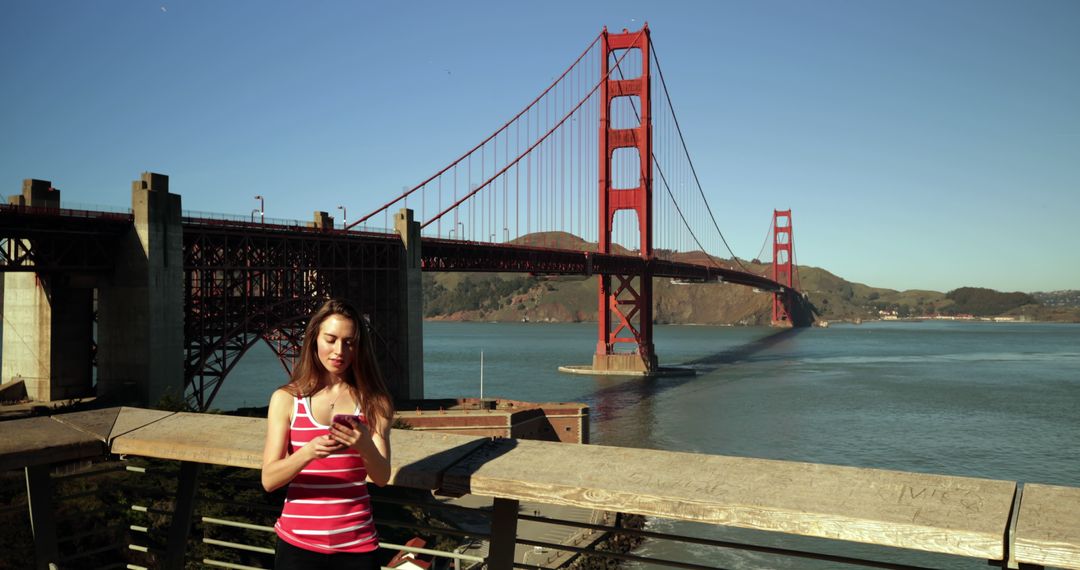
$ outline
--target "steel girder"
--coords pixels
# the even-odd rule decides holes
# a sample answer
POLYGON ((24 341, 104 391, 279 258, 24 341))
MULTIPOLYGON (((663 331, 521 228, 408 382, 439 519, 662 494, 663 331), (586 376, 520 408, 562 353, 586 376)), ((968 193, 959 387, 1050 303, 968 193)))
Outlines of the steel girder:
POLYGON ((402 244, 396 236, 333 232, 290 231, 277 228, 230 227, 184 220, 185 316, 185 378, 187 399, 194 408, 204 410, 210 406, 231 369, 256 342, 263 339, 279 357, 286 371, 290 372, 308 316, 328 297, 348 298, 371 321, 380 363, 388 378, 401 373, 402 366, 398 358, 400 320, 402 244))
POLYGON ((9 205, 0 205, 0 272, 73 273, 103 273, 113 270, 116 246, 122 236, 132 228, 132 215, 9 205))

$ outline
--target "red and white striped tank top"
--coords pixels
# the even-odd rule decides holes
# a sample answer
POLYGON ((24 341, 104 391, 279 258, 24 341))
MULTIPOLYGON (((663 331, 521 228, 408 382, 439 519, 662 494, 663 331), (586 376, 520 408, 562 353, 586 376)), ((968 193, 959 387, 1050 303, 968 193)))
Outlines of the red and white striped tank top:
MULTIPOLYGON (((347 448, 342 452, 312 461, 289 484, 283 511, 275 526, 276 533, 284 541, 297 547, 322 553, 369 552, 378 548, 378 538, 373 522, 370 499, 366 485, 366 468, 359 452, 347 448)), ((327 434, 329 426, 319 424, 310 413, 310 399, 294 397, 293 419, 290 425, 289 454, 294 453, 315 437, 327 434)))

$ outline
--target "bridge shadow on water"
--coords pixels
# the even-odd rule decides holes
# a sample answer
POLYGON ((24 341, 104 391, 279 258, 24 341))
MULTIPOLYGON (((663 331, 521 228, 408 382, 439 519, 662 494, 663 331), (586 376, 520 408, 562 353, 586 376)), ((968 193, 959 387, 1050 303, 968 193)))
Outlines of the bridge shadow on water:
POLYGON ((723 366, 734 364, 751 359, 757 353, 780 345, 789 341, 807 328, 786 328, 759 338, 749 343, 729 348, 723 351, 700 358, 683 364, 683 366, 691 367, 700 374, 705 374, 713 372, 723 366))
POLYGON ((651 414, 653 398, 663 392, 683 385, 701 376, 711 374, 725 367, 754 360, 755 355, 790 341, 806 328, 789 328, 776 331, 747 343, 725 349, 676 366, 691 369, 697 374, 680 376, 661 376, 648 378, 595 376, 597 390, 589 396, 590 416, 599 423, 615 420, 628 411, 651 414))

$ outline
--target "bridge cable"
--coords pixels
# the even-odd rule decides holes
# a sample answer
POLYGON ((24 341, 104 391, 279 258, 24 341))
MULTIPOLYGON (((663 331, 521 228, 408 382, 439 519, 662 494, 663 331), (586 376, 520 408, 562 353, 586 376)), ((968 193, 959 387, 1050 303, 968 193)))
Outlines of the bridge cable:
POLYGON ((794 288, 799 291, 802 291, 801 282, 801 276, 799 270, 793 236, 794 232, 793 231, 789 233, 789 237, 791 249, 792 263, 795 269, 795 279, 794 288))
POLYGON ((669 106, 674 123, 696 184, 702 197, 711 220, 722 241, 734 260, 745 272, 751 273, 741 262, 731 249, 718 225, 714 215, 704 194, 701 184, 690 156, 677 118, 675 115, 674 108, 664 78, 655 47, 650 36, 649 40, 650 46, 650 50, 653 56, 661 82, 662 87, 669 106))
POLYGON ((522 110, 492 134, 454 161, 425 180, 374 211, 346 226, 346 230, 358 225, 401 200, 406 198, 414 192, 457 165, 463 160, 505 130, 530 109, 556 86, 588 54, 601 38, 603 34, 599 34, 573 63, 539 95, 522 110))
MULTIPOLYGON (((430 224, 472 197, 480 191, 486 188, 492 181, 515 165, 547 139, 552 133, 558 129, 584 105, 600 87, 603 78, 584 96, 564 117, 528 148, 500 170, 454 203, 421 225, 421 229, 425 228, 430 224)), ((615 63, 616 68, 629 51, 628 49, 615 63)), ((609 69, 608 75, 612 74, 609 69)))
MULTIPOLYGON (((653 163, 660 176, 666 190, 673 203, 680 218, 693 240, 705 255, 706 259, 714 266, 720 269, 724 268, 719 265, 709 253, 698 238, 685 217, 679 204, 672 192, 671 188, 667 181, 662 168, 659 166, 660 162, 655 154, 656 153, 650 153, 653 159, 653 163)), ((641 122, 641 117, 637 107, 631 99, 631 106, 640 125, 641 122)), ((616 69, 619 71, 620 79, 626 80, 620 68, 616 62, 616 69)), ((632 135, 636 142, 636 132, 632 135)), ((668 98, 669 106, 671 105, 670 98, 668 98)), ((674 112, 672 108, 672 117, 674 117, 674 112)), ((685 148, 685 141, 684 143, 684 150, 685 148)), ((651 46, 651 39, 650 44, 651 46)))
POLYGON ((770 238, 773 234, 774 227, 775 223, 775 218, 770 222, 770 226, 764 239, 761 247, 758 253, 754 258, 760 262, 768 244, 770 238))

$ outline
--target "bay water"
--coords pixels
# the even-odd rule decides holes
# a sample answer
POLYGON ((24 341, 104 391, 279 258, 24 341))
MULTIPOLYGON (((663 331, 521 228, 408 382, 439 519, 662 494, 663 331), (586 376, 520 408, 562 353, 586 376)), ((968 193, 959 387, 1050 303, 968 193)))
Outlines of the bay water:
MULTIPOLYGON (((1080 487, 1080 325, 1043 323, 929 322, 878 322, 789 331, 754 327, 656 326, 655 345, 662 364, 694 367, 696 376, 647 379, 580 376, 558 373, 559 364, 589 364, 596 341, 596 324, 480 323, 428 322, 424 324, 425 396, 435 398, 480 396, 483 351, 483 396, 533 401, 576 401, 589 405, 592 443, 597 444, 811 462, 1064 485, 1080 487)), ((229 376, 213 405, 220 409, 265 405, 273 389, 286 381, 282 367, 265 345, 252 348, 229 376)), ((727 568, 837 568, 850 566, 651 540, 638 549, 646 555, 727 568)), ((882 559, 894 553, 856 545, 843 545, 693 524, 651 519, 652 530, 882 559)), ((903 561, 935 568, 986 568, 985 563, 944 557, 902 556, 903 561)))

